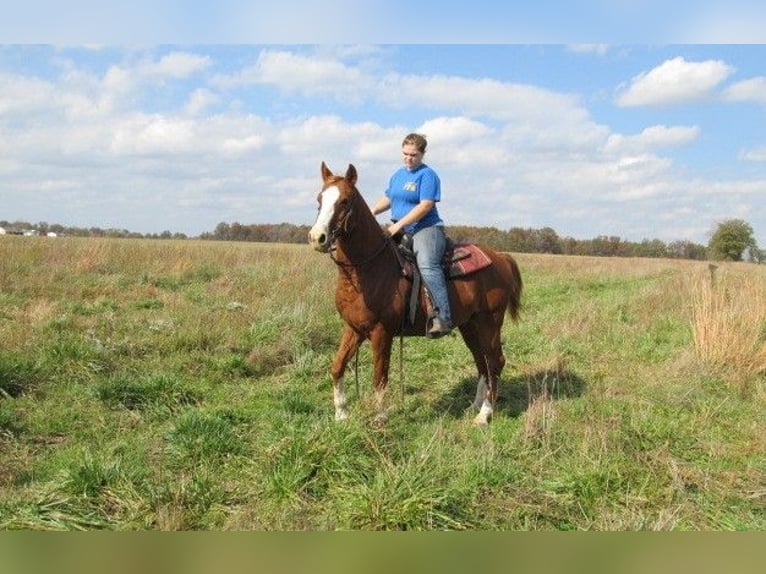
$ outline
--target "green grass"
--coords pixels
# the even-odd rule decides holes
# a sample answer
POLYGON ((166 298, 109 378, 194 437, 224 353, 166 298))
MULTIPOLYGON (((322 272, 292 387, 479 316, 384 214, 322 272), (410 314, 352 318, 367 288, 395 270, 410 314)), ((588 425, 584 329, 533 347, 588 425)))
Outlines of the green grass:
MULTIPOLYGON (((233 243, 7 237, 0 245, 0 529, 222 530, 763 530, 766 526, 766 437, 763 432, 766 381, 757 356, 766 341, 766 325, 748 324, 750 361, 741 359, 736 313, 726 325, 727 343, 739 348, 736 362, 698 345, 701 316, 695 293, 710 280, 703 262, 518 255, 525 282, 523 320, 503 327, 507 360, 495 417, 487 429, 474 428, 466 408, 472 400, 476 382, 469 354, 459 338, 405 340, 401 373, 398 341, 394 347, 389 397, 392 409, 385 426, 374 425, 369 346, 360 351, 358 392, 353 369, 348 378, 351 420, 334 423, 329 367, 342 326, 333 305, 335 265, 306 246, 233 243)), ((738 292, 757 303, 766 272, 759 266, 734 264, 717 269, 723 302, 752 318, 738 292)))

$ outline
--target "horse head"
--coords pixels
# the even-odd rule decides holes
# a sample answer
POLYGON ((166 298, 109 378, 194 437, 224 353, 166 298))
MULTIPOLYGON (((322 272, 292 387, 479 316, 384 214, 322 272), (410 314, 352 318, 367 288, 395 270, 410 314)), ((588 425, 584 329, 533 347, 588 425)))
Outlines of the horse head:
POLYGON ((323 180, 323 186, 317 197, 318 205, 318 214, 315 222, 308 235, 310 245, 316 250, 324 253, 329 251, 336 238, 349 232, 353 207, 352 197, 356 192, 357 170, 350 163, 344 177, 333 174, 323 161, 321 167, 321 173, 323 180))

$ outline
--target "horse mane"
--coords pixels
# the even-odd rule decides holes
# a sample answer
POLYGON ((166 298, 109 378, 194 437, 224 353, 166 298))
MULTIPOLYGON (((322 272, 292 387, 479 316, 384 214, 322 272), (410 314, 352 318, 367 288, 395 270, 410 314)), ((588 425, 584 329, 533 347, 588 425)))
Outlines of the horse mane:
POLYGON ((354 182, 343 176, 334 176, 333 183, 337 185, 339 181, 344 181, 350 190, 348 198, 352 205, 352 209, 356 210, 360 213, 364 214, 365 221, 359 222, 376 229, 380 237, 384 239, 387 237, 383 227, 379 224, 369 205, 364 198, 354 182))

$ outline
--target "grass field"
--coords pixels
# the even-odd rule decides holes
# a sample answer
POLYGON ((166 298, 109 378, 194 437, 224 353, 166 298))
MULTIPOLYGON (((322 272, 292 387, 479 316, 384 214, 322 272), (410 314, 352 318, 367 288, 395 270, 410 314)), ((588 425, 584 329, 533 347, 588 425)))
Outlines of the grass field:
POLYGON ((396 343, 390 387, 391 414, 385 427, 371 425, 371 364, 367 345, 359 355, 359 394, 349 373, 350 421, 334 423, 329 366, 342 327, 333 306, 334 264, 306 246, 211 242, 0 237, 0 529, 231 530, 434 529, 530 530, 765 530, 766 521, 766 266, 722 263, 715 271, 701 262, 517 255, 525 283, 521 322, 503 327, 507 363, 495 416, 488 429, 474 428, 467 412, 476 384, 470 358, 458 335, 441 340, 409 339, 404 342, 402 382, 396 343))

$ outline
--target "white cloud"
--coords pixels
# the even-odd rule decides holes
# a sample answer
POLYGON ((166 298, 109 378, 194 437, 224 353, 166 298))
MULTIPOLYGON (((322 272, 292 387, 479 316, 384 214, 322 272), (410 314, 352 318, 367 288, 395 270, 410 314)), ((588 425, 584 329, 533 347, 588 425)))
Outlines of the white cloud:
POLYGON ((616 101, 618 105, 623 107, 674 104, 697 100, 708 96, 714 88, 727 78, 733 71, 732 67, 720 60, 709 60, 701 62, 688 62, 681 56, 666 61, 648 72, 644 72, 632 78, 630 85, 618 94, 616 101))
POLYGON ((195 144, 195 125, 189 121, 159 116, 137 115, 117 125, 113 135, 110 150, 117 155, 146 155, 165 154, 177 155, 191 151, 195 144))
POLYGON ((479 121, 463 116, 441 116, 427 121, 418 127, 417 131, 426 135, 433 145, 429 145, 426 162, 439 166, 439 170, 446 170, 444 175, 450 175, 453 170, 493 169, 500 165, 507 165, 510 159, 507 147, 499 141, 499 134, 491 127, 479 121))
POLYGON ((341 101, 357 101, 368 93, 374 82, 357 68, 350 67, 336 60, 325 57, 310 57, 279 50, 264 50, 259 55, 255 64, 247 67, 234 74, 219 75, 212 79, 212 83, 223 88, 235 88, 250 85, 264 84, 275 86, 288 93, 297 92, 308 95, 329 94, 341 101))
POLYGON ((201 114, 203 112, 220 101, 220 96, 205 88, 198 88, 193 91, 189 97, 185 106, 185 110, 188 114, 195 115, 201 114))
POLYGON ((149 62, 139 68, 139 72, 144 74, 149 77, 170 78, 186 78, 202 71, 209 67, 211 62, 209 57, 182 52, 173 52, 164 56, 159 60, 155 62, 149 62))
POLYGON ((428 106, 457 111, 467 114, 504 120, 533 119, 547 118, 548 120, 569 118, 580 119, 587 117, 587 111, 580 105, 578 96, 558 93, 531 85, 510 83, 487 78, 477 79, 455 76, 399 75, 390 73, 376 89, 379 98, 388 105, 395 107, 416 106, 421 102, 427 102, 428 106))
POLYGON ((738 82, 733 84, 726 89, 723 94, 725 99, 732 101, 749 101, 762 104, 766 104, 766 76, 760 76, 738 82))
POLYGON ((766 147, 759 147, 755 148, 746 150, 742 150, 739 155, 740 159, 745 161, 762 162, 766 162, 766 147))
POLYGON ((734 179, 736 180, 718 181, 703 181, 701 179, 698 183, 698 193, 703 194, 720 197, 726 195, 742 197, 751 195, 762 197, 766 190, 766 181, 760 180, 756 180, 734 179))
MULTIPOLYGON (((136 62, 116 64, 110 66, 102 79, 87 77, 84 73, 69 72, 70 79, 90 80, 91 85, 91 92, 98 95, 98 107, 103 111, 129 107, 136 104, 133 100, 142 96, 147 90, 160 88, 174 81, 185 79, 204 72, 212 63, 210 57, 184 52, 172 52, 158 59, 150 58, 143 58, 136 62)), ((69 84, 70 89, 79 89, 72 80, 69 84)))
POLYGON ((23 114, 49 109, 56 96, 55 86, 49 82, 40 79, 0 73, 0 115, 23 114))
POLYGON ((661 147, 685 145, 697 139, 702 131, 696 126, 679 126, 669 127, 662 125, 647 127, 639 135, 627 136, 620 134, 614 134, 610 135, 603 150, 608 153, 633 153, 639 151, 661 147))
POLYGON ((428 137, 432 137, 440 142, 440 144, 447 144, 456 143, 459 145, 470 145, 473 140, 480 139, 488 137, 491 131, 486 125, 466 117, 439 117, 426 121, 419 129, 428 137))
POLYGON ((309 56, 281 50, 264 50, 258 57, 256 63, 232 74, 215 76, 211 81, 213 85, 226 89, 259 84, 272 85, 286 92, 308 95, 329 95, 342 102, 376 102, 394 109, 400 109, 425 106, 472 116, 483 116, 505 121, 522 119, 531 120, 578 122, 588 119, 588 114, 576 95, 558 93, 531 85, 508 83, 489 78, 476 79, 457 76, 385 74, 365 71, 364 67, 351 66, 328 56, 329 50, 321 50, 319 55, 309 56))

